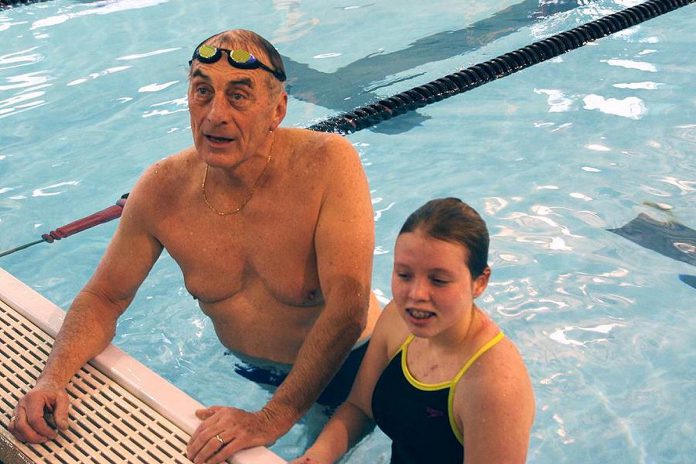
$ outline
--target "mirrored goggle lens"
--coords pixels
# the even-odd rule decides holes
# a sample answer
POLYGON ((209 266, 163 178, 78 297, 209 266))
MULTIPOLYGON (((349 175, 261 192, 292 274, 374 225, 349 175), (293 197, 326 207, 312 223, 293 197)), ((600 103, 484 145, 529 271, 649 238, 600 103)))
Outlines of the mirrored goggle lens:
POLYGON ((215 47, 208 45, 203 45, 198 48, 196 55, 199 60, 205 62, 214 62, 220 59, 221 51, 215 47))
POLYGON ((256 61, 255 57, 250 53, 244 50, 233 50, 229 55, 230 59, 237 64, 244 65, 253 65, 256 61))

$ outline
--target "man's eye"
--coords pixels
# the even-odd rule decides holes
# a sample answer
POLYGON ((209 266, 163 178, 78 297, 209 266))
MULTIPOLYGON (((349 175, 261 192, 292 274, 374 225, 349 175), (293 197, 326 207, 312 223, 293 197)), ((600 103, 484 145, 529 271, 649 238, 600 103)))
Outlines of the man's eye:
POLYGON ((210 94, 210 90, 206 87, 197 87, 195 90, 195 91, 198 96, 205 97, 209 95, 210 94))

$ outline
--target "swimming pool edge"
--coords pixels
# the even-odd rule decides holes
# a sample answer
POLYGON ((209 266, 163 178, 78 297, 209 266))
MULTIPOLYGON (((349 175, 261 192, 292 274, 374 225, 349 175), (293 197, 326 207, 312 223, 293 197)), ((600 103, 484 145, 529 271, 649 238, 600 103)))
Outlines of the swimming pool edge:
MULTIPOLYGON (((104 351, 89 363, 188 434, 192 434, 200 422, 195 416, 195 410, 206 407, 156 373, 111 343, 104 351)), ((54 339, 62 324, 65 314, 63 310, 2 268, 0 266, 0 299, 25 317, 54 339)), ((229 462, 233 464, 283 464, 287 462, 266 447, 256 447, 238 452, 229 462)))

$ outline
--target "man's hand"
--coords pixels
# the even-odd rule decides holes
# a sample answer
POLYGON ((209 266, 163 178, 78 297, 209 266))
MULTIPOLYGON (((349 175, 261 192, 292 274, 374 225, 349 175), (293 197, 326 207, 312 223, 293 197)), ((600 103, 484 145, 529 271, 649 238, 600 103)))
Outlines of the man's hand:
POLYGON ((214 406, 209 408, 196 411, 197 417, 203 421, 191 437, 187 447, 187 457, 196 464, 202 463, 213 464, 223 462, 237 451, 251 447, 269 445, 275 442, 285 432, 264 410, 253 413, 231 407, 214 406))
POLYGON ((21 398, 8 425, 8 429, 19 441, 33 443, 42 443, 54 438, 58 435, 54 429, 67 430, 69 425, 68 420, 69 399, 64 389, 37 386, 21 398))

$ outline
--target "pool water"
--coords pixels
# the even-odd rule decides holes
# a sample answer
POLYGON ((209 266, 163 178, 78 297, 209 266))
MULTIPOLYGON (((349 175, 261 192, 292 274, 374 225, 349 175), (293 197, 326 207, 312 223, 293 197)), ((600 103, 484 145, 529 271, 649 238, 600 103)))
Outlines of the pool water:
MULTIPOLYGON (((537 409, 528 458, 529 463, 687 463, 696 455, 694 412, 696 408, 696 289, 693 285, 696 255, 696 66, 694 58, 696 6, 690 5, 516 74, 348 136, 360 154, 368 176, 377 220, 373 289, 388 300, 393 242, 400 225, 411 211, 433 197, 458 196, 482 212, 491 232, 492 282, 480 302, 522 351, 535 386, 537 409), (644 246, 608 230, 621 228, 642 213, 658 221, 682 224, 687 232, 665 248, 644 246)), ((131 188, 146 165, 192 144, 186 103, 187 63, 194 45, 213 33, 235 26, 255 30, 273 42, 287 61, 290 101, 285 126, 306 127, 327 117, 395 94, 637 3, 623 0, 555 4, 555 15, 537 1, 465 2, 338 2, 287 0, 248 2, 163 0, 77 1, 59 0, 0 11, 0 251, 34 240, 50 230, 110 205, 131 188)), ((232 374, 233 358, 226 356, 209 323, 185 289, 177 265, 164 254, 119 323, 116 344, 203 403, 259 408, 272 393, 232 374)), ((65 309, 94 269, 116 225, 111 222, 54 244, 41 244, 0 259, 1 266, 65 309)), ((317 407, 272 449, 287 459, 299 454, 321 426, 323 410, 317 407)), ((343 462, 389 462, 389 443, 378 431, 365 439, 343 462)), ((655 243, 671 232, 667 227, 642 233, 645 243, 655 243)))

